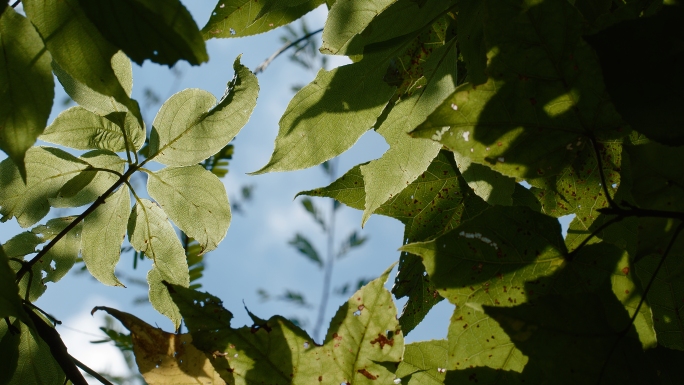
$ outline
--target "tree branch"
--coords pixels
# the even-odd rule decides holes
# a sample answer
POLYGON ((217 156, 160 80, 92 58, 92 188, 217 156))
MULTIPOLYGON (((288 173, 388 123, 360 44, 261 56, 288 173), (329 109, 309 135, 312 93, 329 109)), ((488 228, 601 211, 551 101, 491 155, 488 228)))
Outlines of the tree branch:
POLYGON ((314 31, 309 33, 305 35, 293 42, 285 45, 275 52, 268 58, 263 62, 254 70, 254 74, 257 75, 265 70, 270 64, 273 61, 280 55, 284 52, 300 43, 301 42, 323 31, 323 28, 314 31))

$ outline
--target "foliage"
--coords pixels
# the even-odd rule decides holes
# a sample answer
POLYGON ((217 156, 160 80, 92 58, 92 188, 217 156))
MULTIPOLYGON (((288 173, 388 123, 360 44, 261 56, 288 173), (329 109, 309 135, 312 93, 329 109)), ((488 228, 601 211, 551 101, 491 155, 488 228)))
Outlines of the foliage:
MULTIPOLYGON (((155 262, 148 275, 151 303, 178 325, 183 318, 188 334, 170 334, 153 328, 129 314, 102 307, 130 329, 138 366, 149 383, 218 382, 248 384, 510 383, 680 383, 683 344, 682 281, 684 242, 679 236, 684 226, 682 179, 682 100, 684 49, 684 7, 678 1, 454 0, 331 0, 320 52, 351 57, 353 63, 318 73, 315 80, 297 92, 282 118, 272 157, 257 173, 294 170, 318 165, 346 151, 371 127, 385 138, 390 148, 381 158, 356 166, 328 186, 300 194, 332 198, 363 212, 363 223, 372 213, 394 217, 406 225, 393 295, 409 299, 399 318, 391 294, 382 287, 391 270, 356 291, 334 316, 322 346, 291 322, 277 315, 265 321, 250 313, 253 327, 232 328, 232 313, 216 297, 189 288, 188 259, 169 219, 206 251, 215 248, 227 231, 230 206, 216 176, 198 164, 220 152, 245 124, 257 99, 257 78, 236 60, 235 76, 222 100, 196 88, 179 92, 164 103, 154 121, 144 159, 139 153, 147 134, 136 101, 131 99, 130 62, 121 51, 138 62, 147 59, 169 64, 181 59, 196 64, 206 61, 203 39, 252 35, 291 22, 324 1, 219 1, 208 23, 200 32, 177 1, 133 0, 115 4, 102 0, 84 6, 82 1, 25 0, 26 18, 5 5, 0 18, 1 67, 4 78, 0 96, 1 147, 10 157, 0 163, 0 211, 5 221, 14 218, 26 230, 3 245, 0 266, 2 288, 0 299, 0 353, 7 369, 0 374, 4 383, 85 383, 57 333, 31 303, 72 267, 80 252, 91 274, 108 285, 120 284, 113 272, 123 237, 155 262), (404 344, 404 339, 442 298, 456 305, 446 340, 404 344), (66 110, 43 133, 52 101, 51 70, 79 106, 66 110), (52 208, 88 206, 79 217, 57 218, 36 226, 52 208), (149 174, 150 199, 140 198, 128 182, 137 171, 149 174), (45 141, 88 152, 76 155, 57 147, 31 146, 42 132, 45 141), (112 33, 113 22, 148 33, 142 36, 112 33), (575 215, 564 237, 557 217, 575 215), (157 172, 144 167, 152 160, 166 166, 157 172), (167 16, 178 8, 178 25, 167 16), (122 12, 97 13, 110 6, 122 12)), ((318 260, 309 241, 294 242, 312 261, 318 260)))

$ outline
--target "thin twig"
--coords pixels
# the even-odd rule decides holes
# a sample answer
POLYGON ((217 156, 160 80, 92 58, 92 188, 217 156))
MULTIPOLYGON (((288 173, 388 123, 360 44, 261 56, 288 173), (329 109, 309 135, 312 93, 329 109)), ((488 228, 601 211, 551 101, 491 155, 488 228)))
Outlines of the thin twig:
POLYGON ((96 209, 105 202, 105 201, 121 184, 125 183, 130 176, 139 168, 135 167, 130 167, 119 179, 119 180, 100 196, 80 215, 75 219, 59 233, 39 252, 30 260, 23 265, 16 275, 16 283, 20 282, 23 277, 33 266, 37 262, 46 255, 49 250, 70 231, 81 222, 96 209))
POLYGON ((602 231, 609 226, 624 219, 624 217, 618 216, 604 223, 595 230, 586 238, 581 242, 579 246, 575 248, 572 252, 570 252, 566 258, 567 261, 571 261, 580 249, 581 249, 592 239, 596 236, 602 231))
POLYGON ((105 385, 114 385, 109 381, 101 375, 78 360, 72 356, 70 356, 75 365, 105 385))
POLYGON ((309 33, 305 35, 293 42, 285 45, 275 52, 255 69, 253 73, 257 75, 264 71, 270 64, 273 61, 280 55, 284 52, 300 43, 301 42, 323 31, 323 28, 314 31, 309 33))
POLYGON ((640 309, 645 301, 646 301, 647 295, 651 288, 659 271, 662 267, 678 236, 684 228, 684 222, 680 222, 674 233, 674 234, 662 256, 660 261, 642 294, 641 298, 628 324, 623 330, 618 333, 618 337, 613 344, 609 352, 605 362, 598 377, 597 384, 600 384, 611 357, 620 342, 627 334, 633 325, 640 312, 640 309))
POLYGON ((16 8, 21 2, 21 0, 18 0, 10 6, 13 8, 16 8))
POLYGON ((597 162, 597 165, 599 172, 602 187, 607 200, 610 207, 614 209, 619 209, 620 207, 615 203, 610 194, 607 188, 606 178, 604 173, 602 160, 600 151, 598 147, 598 143, 594 137, 590 136, 589 138, 594 150, 597 162))

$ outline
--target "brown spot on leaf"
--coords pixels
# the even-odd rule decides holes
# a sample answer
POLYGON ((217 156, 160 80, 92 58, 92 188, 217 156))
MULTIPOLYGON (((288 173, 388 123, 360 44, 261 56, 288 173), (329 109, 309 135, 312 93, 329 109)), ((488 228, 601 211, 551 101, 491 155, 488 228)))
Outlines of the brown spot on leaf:
POLYGON ((359 369, 358 372, 365 376, 367 378, 371 380, 376 380, 377 378, 378 377, 374 375, 369 372, 365 369, 359 369))
POLYGON ((393 346, 395 340, 389 339, 384 335, 380 333, 379 333, 377 338, 369 342, 373 345, 377 342, 379 344, 381 349, 386 345, 393 346))

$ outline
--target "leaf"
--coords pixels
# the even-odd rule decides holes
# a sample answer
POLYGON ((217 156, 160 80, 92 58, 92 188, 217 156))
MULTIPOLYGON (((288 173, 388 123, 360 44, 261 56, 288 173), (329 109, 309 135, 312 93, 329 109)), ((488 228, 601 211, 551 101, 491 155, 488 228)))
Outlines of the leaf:
POLYGON ((301 200, 302 205, 305 209, 321 227, 324 232, 326 231, 326 224, 322 214, 313 203, 310 199, 306 198, 301 200))
MULTIPOLYGON (((417 31, 424 29, 440 17, 450 11, 454 5, 455 1, 433 0, 425 0, 422 5, 413 0, 398 0, 393 2, 381 13, 375 16, 360 33, 355 33, 342 50, 346 56, 358 55, 378 49, 388 44, 394 43, 395 39, 399 39, 417 31)), ((343 28, 357 28, 349 25, 336 26, 343 28)), ((358 4, 357 7, 364 5, 358 4)), ((345 6, 340 5, 343 9, 345 6)))
MULTIPOLYGON (((457 226, 464 220, 474 217, 489 206, 474 194, 460 175, 451 152, 441 151, 425 172, 400 193, 381 206, 375 213, 396 218, 405 224, 404 240, 415 241, 431 239, 457 226)), ((420 258, 413 254, 401 253, 399 270, 393 291, 397 298, 409 296, 400 319, 403 333, 407 334, 420 323, 431 308, 442 299, 427 274, 420 258)), ((359 166, 356 166, 328 187, 299 193, 314 196, 324 196, 333 198, 354 208, 362 209, 365 201, 365 187, 359 166)))
POLYGON ((485 43, 484 29, 485 9, 486 1, 474 0, 459 0, 457 18, 457 34, 459 41, 460 54, 462 55, 467 71, 467 81, 473 84, 484 84, 487 80, 487 74, 485 73, 487 65, 487 47, 485 43))
POLYGON ((190 334, 182 334, 168 333, 156 327, 151 326, 133 315, 107 307, 97 306, 92 311, 101 310, 105 311, 120 321, 131 333, 136 363, 147 384, 151 385, 174 384, 188 384, 192 383, 224 385, 226 384, 213 368, 207 356, 192 345, 192 338, 190 334))
POLYGON ((184 233, 193 238, 202 246, 204 253, 215 249, 225 236, 231 220, 230 206, 224 185, 217 176, 206 170, 200 165, 184 167, 169 167, 153 173, 148 173, 148 191, 151 197, 156 200, 163 210, 170 218, 184 233))
POLYGON ((150 286, 149 297, 154 308, 171 320, 177 329, 180 324, 181 316, 177 307, 172 301, 162 282, 163 281, 186 287, 189 285, 188 267, 185 252, 174 230, 162 209, 154 203, 146 199, 139 199, 131 213, 128 223, 128 235, 130 244, 135 250, 144 252, 146 256, 153 260, 153 265, 148 274, 147 279, 150 286))
POLYGON ((290 2, 285 6, 280 5, 281 1, 270 0, 255 2, 248 0, 219 0, 208 21, 201 31, 205 40, 213 38, 227 38, 248 36, 262 33, 290 23, 298 19, 324 2, 321 0, 311 0, 307 1, 297 0, 290 2))
POLYGON ((319 268, 323 269, 323 262, 318 253, 314 247, 307 238, 298 233, 293 239, 287 243, 294 247, 303 255, 316 264, 319 268))
POLYGON ((247 68, 240 64, 240 56, 234 62, 235 77, 228 85, 225 94, 217 105, 215 97, 208 92, 196 89, 187 89, 174 95, 164 103, 154 120, 152 133, 150 138, 149 159, 171 166, 188 166, 193 165, 215 154, 227 145, 247 122, 254 108, 259 88, 256 78, 247 68))
POLYGON ((88 164, 59 149, 46 147, 33 147, 27 151, 25 160, 27 173, 25 184, 18 169, 11 160, 7 159, 0 163, 0 212, 3 222, 16 217, 19 225, 25 228, 34 224, 44 217, 50 210, 49 199, 55 197, 65 183, 86 168, 88 164))
POLYGON ((71 77, 88 88, 102 95, 111 97, 124 106, 136 117, 142 127, 142 119, 137 101, 130 99, 130 89, 124 89, 112 67, 112 60, 118 49, 107 41, 89 20, 79 5, 79 0, 54 1, 50 0, 31 0, 24 4, 24 10, 42 37, 54 61, 71 77))
POLYGON ((82 150, 98 149, 109 150, 114 152, 131 151, 138 151, 145 140, 145 135, 134 116, 125 112, 114 112, 101 116, 81 106, 74 106, 60 113, 40 137, 44 141, 82 150), (122 116, 124 121, 123 128, 120 123, 122 116))
POLYGON ((127 185, 123 185, 115 192, 110 195, 105 202, 84 219, 82 238, 82 258, 91 275, 104 284, 112 286, 124 286, 114 274, 116 265, 119 261, 121 252, 121 246, 126 233, 128 218, 130 211, 130 192, 127 185))
POLYGON ((15 271, 12 270, 8 262, 8 258, 2 248, 0 248, 0 318, 11 317, 21 318, 24 321, 26 321, 17 285, 14 282, 16 278, 15 271))
POLYGON ((484 312, 501 326, 515 345, 529 360, 522 377, 525 382, 542 383, 557 378, 558 373, 565 373, 560 383, 565 384, 590 383, 597 380, 601 371, 605 369, 602 383, 658 383, 656 372, 644 361, 644 354, 638 342, 630 336, 617 340, 618 331, 614 330, 607 321, 603 309, 604 304, 595 294, 571 296, 552 295, 541 298, 533 304, 525 304, 509 308, 484 306, 484 312))
POLYGON ((279 123, 280 128, 275 143, 275 149, 268 164, 252 174, 262 174, 267 172, 288 171, 315 166, 336 156, 350 148, 376 121, 394 92, 393 88, 382 80, 386 68, 385 64, 395 55, 394 49, 366 56, 359 62, 339 67, 330 71, 320 70, 314 80, 298 92, 290 102, 279 123))
POLYGON ((108 170, 118 173, 119 175, 123 174, 125 161, 115 154, 110 151, 104 150, 94 150, 84 154, 78 159, 89 164, 89 167, 83 170, 75 178, 85 174, 84 178, 92 180, 72 196, 65 196, 64 191, 68 184, 72 182, 73 178, 63 186, 55 197, 49 199, 51 207, 78 207, 93 202, 113 185, 118 182, 119 178, 115 173, 103 171, 108 170), (103 170, 95 171, 88 171, 94 168, 98 168, 103 170))
POLYGON ((54 87, 50 66, 50 54, 46 52, 40 37, 29 20, 8 8, 1 13, 0 22, 0 82, 3 86, 0 90, 0 147, 17 165, 22 176, 27 177, 24 162, 25 153, 34 143, 44 129, 51 111, 54 87))
POLYGON ((462 85, 448 98, 411 134, 415 137, 429 138, 439 142, 462 155, 512 177, 535 178, 558 174, 576 158, 575 143, 588 143, 588 137, 595 137, 601 141, 616 140, 628 134, 628 129, 606 98, 601 75, 592 50, 581 40, 580 15, 568 2, 561 0, 549 0, 539 3, 510 0, 503 3, 486 1, 485 39, 488 51, 487 82, 480 85, 468 83, 462 85))
POLYGON ((121 48, 133 61, 140 65, 147 59, 155 63, 173 66, 178 60, 186 60, 192 65, 198 65, 209 60, 206 48, 200 32, 191 15, 179 0, 128 0, 124 2, 107 0, 89 1, 84 0, 79 3, 90 20, 98 29, 101 34, 114 45, 121 48))
MULTIPOLYGON (((413 139, 406 134, 421 122, 454 90, 456 81, 451 74, 456 72, 456 46, 453 40, 450 44, 436 48, 427 58, 423 57, 414 58, 412 64, 421 68, 415 69, 417 77, 425 76, 431 80, 423 88, 395 104, 386 118, 377 130, 388 142, 390 149, 379 159, 372 161, 367 165, 360 166, 364 177, 366 200, 362 221, 362 226, 374 211, 393 196, 400 192, 426 170, 441 148, 440 144, 429 141, 413 139)), ((430 43, 425 43, 418 52, 433 49, 430 43)), ((430 41, 429 37, 425 40, 430 41)))
POLYGON ((213 365, 225 381, 237 384, 260 383, 281 383, 304 384, 314 383, 333 384, 345 383, 364 384, 387 383, 394 379, 393 366, 400 361, 404 345, 390 293, 384 289, 383 285, 389 274, 389 268, 383 275, 355 293, 348 302, 341 307, 333 319, 323 346, 315 345, 307 334, 282 317, 275 316, 265 322, 250 313, 254 326, 235 329, 230 328, 231 313, 222 307, 220 300, 213 296, 169 284, 169 291, 180 307, 193 339, 193 344, 212 358, 213 365))
POLYGON ((341 245, 339 249, 338 248, 337 258, 342 258, 348 254, 352 249, 362 246, 369 237, 364 237, 359 235, 356 231, 353 231, 348 237, 341 245))
POLYGON ((445 340, 432 340, 412 343, 405 345, 404 357, 397 369, 396 374, 397 378, 406 379, 408 381, 402 383, 408 385, 442 385, 444 382, 448 356, 448 342, 445 340))
MULTIPOLYGON (((663 265, 655 279, 651 288, 647 295, 647 300, 651 310, 658 344, 671 349, 684 350, 684 328, 682 324, 684 317, 681 313, 681 304, 683 299, 684 285, 681 278, 684 273, 684 265, 678 255, 670 255, 663 265)), ((658 254, 652 254, 643 258, 636 263, 636 272, 643 287, 647 286, 663 256, 658 254)))
MULTIPOLYGON (((81 239, 82 223, 79 223, 50 248, 32 267, 22 278, 18 285, 20 296, 33 302, 45 292, 47 282, 57 282, 68 273, 78 258, 81 247, 81 239)), ((9 240, 3 247, 9 257, 24 260, 23 256, 36 252, 36 248, 39 244, 51 241, 77 217, 68 217, 50 219, 45 225, 38 225, 29 232, 22 233, 9 240)), ((15 262, 15 273, 23 266, 15 262)))
POLYGON ((513 196, 516 186, 515 179, 503 175, 485 166, 476 163, 472 163, 470 159, 462 156, 458 153, 454 153, 454 157, 463 178, 478 196, 491 205, 504 205, 509 206, 514 204, 513 200, 513 196))
POLYGON ((65 383, 65 376, 60 367, 52 356, 49 346, 40 338, 34 330, 22 322, 16 320, 11 324, 20 332, 16 334, 9 331, 6 322, 0 320, 0 360, 3 364, 3 369, 0 373, 0 382, 9 385, 40 384, 51 385, 61 385, 65 383))
POLYGON ((398 0, 369 0, 367 1, 342 1, 336 2, 330 9, 323 33, 323 42, 320 49, 321 52, 327 54, 346 54, 346 48, 352 38, 362 32, 375 17, 398 0))
POLYGON ((684 101, 684 97, 679 91, 684 85, 684 78, 678 75, 684 53, 681 43, 684 38, 680 26, 684 21, 684 8, 681 4, 666 2, 660 12, 653 16, 624 21, 587 38, 588 42, 596 52, 604 74, 606 89, 617 110, 632 128, 661 143, 672 146, 684 144, 684 135, 681 130, 684 120, 681 115, 675 112, 684 101), (637 76, 644 73, 650 73, 648 77, 637 76), (625 84, 630 81, 629 87, 625 84), (638 55, 632 54, 639 51, 638 55))

